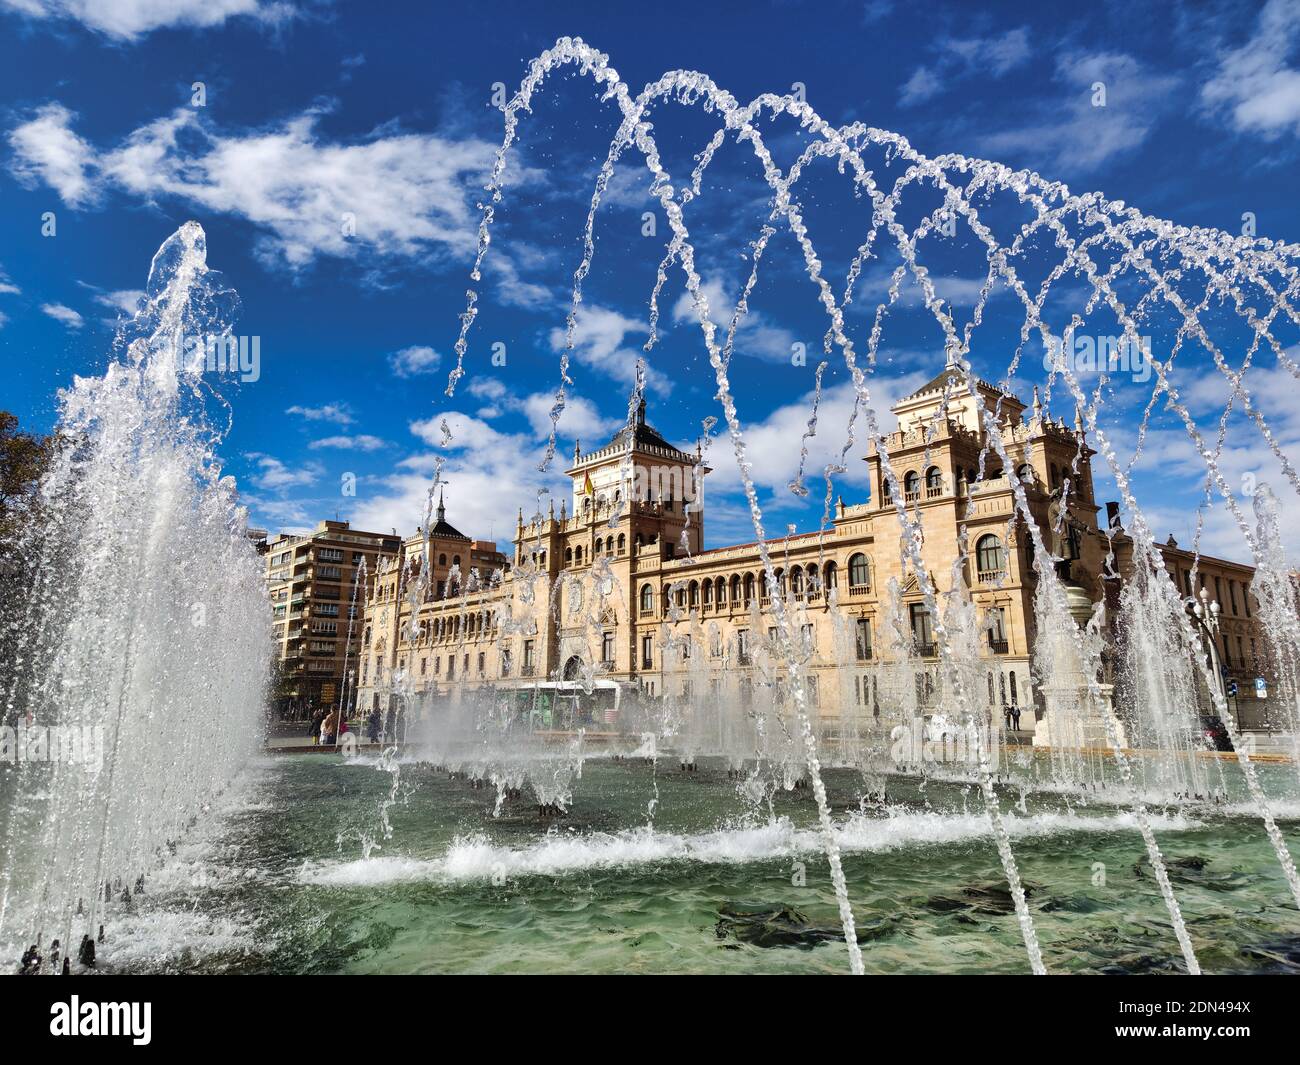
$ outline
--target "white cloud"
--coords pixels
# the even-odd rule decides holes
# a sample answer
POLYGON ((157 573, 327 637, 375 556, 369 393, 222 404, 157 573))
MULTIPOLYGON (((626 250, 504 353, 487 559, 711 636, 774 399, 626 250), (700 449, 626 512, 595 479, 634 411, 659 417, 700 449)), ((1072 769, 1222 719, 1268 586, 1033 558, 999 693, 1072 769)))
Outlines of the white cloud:
MULTIPOLYGON (((484 377, 472 380, 467 390, 472 395, 490 402, 477 412, 478 418, 486 421, 512 414, 522 414, 538 440, 547 439, 552 429, 551 411, 555 403, 554 392, 542 391, 521 398, 511 392, 499 378, 484 377)), ((602 441, 625 423, 622 417, 607 418, 601 415, 595 404, 583 397, 569 392, 556 429, 561 439, 572 440, 602 441)))
MULTIPOLYGON (((814 392, 811 388, 804 395, 755 422, 742 421, 742 430, 756 486, 793 500, 787 488, 798 472, 802 438, 811 415, 814 392)), ((825 465, 839 462, 855 400, 853 384, 845 382, 824 388, 819 406, 817 435, 807 440, 808 456, 804 465, 805 483, 813 497, 821 498, 825 465)), ((873 374, 866 379, 879 428, 887 433, 897 427, 889 408, 933 376, 933 366, 890 377, 873 374)), ((844 460, 848 472, 836 476, 836 484, 856 488, 856 494, 846 491, 846 503, 865 501, 867 493, 867 466, 862 460, 869 437, 864 413, 860 412, 853 429, 857 441, 844 460)), ((727 442, 719 437, 710 449, 714 472, 706 479, 706 492, 739 491, 743 483, 727 442)))
POLYGON ((265 3, 260 0, 0 0, 0 7, 35 20, 74 20, 93 31, 118 40, 132 41, 154 30, 165 28, 211 28, 237 16, 275 24, 293 16, 291 4, 280 2, 265 3))
POLYGON ((84 324, 84 319, 80 313, 62 304, 56 303, 46 303, 41 305, 41 311, 70 329, 80 329, 84 324))
POLYGON ((430 346, 409 346, 393 353, 389 357, 389 363, 395 376, 403 378, 435 371, 440 363, 442 356, 430 346))
POLYGON ((0 294, 13 295, 21 294, 21 289, 13 283, 11 279, 4 270, 0 267, 0 294))
MULTIPOLYGON (((641 352, 627 343, 632 335, 649 333, 647 326, 612 309, 591 304, 583 304, 578 311, 573 355, 579 362, 629 386, 635 382, 636 361, 641 352)), ((655 391, 665 393, 671 391, 671 382, 647 363, 646 374, 647 385, 655 391)), ((563 351, 566 336, 564 327, 556 327, 550 333, 550 342, 553 352, 563 351)))
POLYGON ((915 69, 901 90, 899 102, 902 107, 913 106, 927 101, 942 91, 944 86, 942 79, 929 68, 922 66, 915 69))
POLYGON ((972 75, 1000 78, 1028 60, 1031 54, 1028 28, 1023 26, 989 37, 968 37, 940 36, 935 45, 937 57, 933 65, 917 67, 904 85, 900 95, 900 105, 905 107, 924 103, 936 95, 950 88, 951 84, 972 75))
POLYGON ((145 297, 145 292, 141 290, 119 290, 115 291, 99 292, 94 296, 95 301, 103 306, 117 310, 122 314, 128 317, 134 316, 139 306, 139 301, 145 297))
POLYGON ((93 203, 98 196, 91 179, 95 155, 93 147, 69 128, 74 115, 61 104, 54 103, 39 108, 32 119, 15 128, 8 137, 13 156, 10 166, 16 179, 26 187, 32 187, 41 182, 53 188, 68 207, 79 208, 93 203))
POLYGON ((324 468, 317 462, 308 462, 297 468, 291 468, 280 460, 268 455, 257 453, 250 453, 247 457, 258 465, 260 472, 252 477, 253 486, 266 491, 281 491, 287 488, 299 487, 313 484, 324 473, 324 468))
MULTIPOLYGON (((750 357, 773 363, 791 365, 793 345, 801 339, 788 329, 775 323, 762 312, 752 308, 738 325, 732 356, 750 357)), ((723 345, 734 311, 735 299, 720 281, 715 278, 704 281, 701 290, 707 301, 711 320, 718 325, 717 342, 723 345)), ((673 306, 672 317, 675 322, 688 324, 699 336, 698 317, 691 295, 684 291, 673 306)), ((820 349, 821 334, 814 338, 804 338, 807 359, 814 362, 820 349)))
POLYGON ((981 152, 993 158, 1027 159, 1036 163, 1047 161, 1060 172, 1092 173, 1113 159, 1136 149, 1148 139, 1160 116, 1172 106, 1180 80, 1176 76, 1156 74, 1128 54, 1108 53, 1061 54, 1056 60, 1056 77, 1064 89, 1060 97, 1043 99, 1036 107, 1024 109, 1030 120, 1023 126, 1000 130, 980 130, 981 152), (1094 106, 1094 84, 1104 85, 1105 106, 1094 106))
POLYGON ((545 487, 552 493, 558 513, 560 498, 568 499, 569 483, 562 473, 562 462, 555 462, 545 474, 537 471, 544 452, 532 434, 504 433, 471 415, 457 411, 441 411, 425 420, 413 423, 410 428, 417 437, 437 450, 404 459, 391 474, 375 480, 381 491, 371 497, 363 488, 351 520, 360 528, 396 528, 402 532, 413 532, 423 517, 426 500, 439 456, 444 460, 441 476, 445 489, 448 520, 468 536, 507 542, 514 536, 518 508, 522 506, 526 515, 536 508, 538 488, 545 487), (446 421, 452 437, 444 449, 442 425, 446 421))
POLYGON ((386 441, 376 436, 365 434, 355 435, 336 435, 315 440, 309 444, 310 449, 334 448, 370 452, 382 449, 388 446, 386 441))
MULTIPOLYGON (((594 404, 582 397, 569 394, 560 416, 557 429, 564 439, 587 439, 589 446, 599 439, 600 443, 625 423, 620 419, 602 417, 594 404)), ((522 409, 535 434, 548 437, 552 427, 550 413, 555 401, 553 393, 539 392, 526 397, 522 402, 522 409)))
POLYGON ((308 421, 323 421, 345 426, 352 424, 354 420, 347 403, 331 403, 318 407, 307 407, 296 405, 286 409, 285 413, 298 416, 308 421))
POLYGON ((109 188, 148 202, 171 197, 201 209, 245 218, 262 231, 261 254, 294 267, 307 266, 319 255, 350 256, 360 247, 383 256, 466 255, 473 249, 478 215, 472 204, 494 150, 486 141, 449 139, 435 135, 384 131, 358 143, 328 142, 317 133, 318 112, 312 110, 266 129, 238 134, 222 132, 198 112, 185 107, 136 129, 114 149, 97 150, 72 130, 73 114, 60 104, 48 104, 9 134, 12 173, 27 185, 44 182, 71 207, 91 206, 109 188))
POLYGON ((1220 53, 1217 73, 1202 86, 1202 100, 1212 111, 1225 113, 1236 131, 1260 134, 1272 138, 1287 133, 1300 133, 1300 71, 1286 62, 1300 31, 1300 0, 1271 0, 1259 14, 1254 33, 1244 45, 1220 53))

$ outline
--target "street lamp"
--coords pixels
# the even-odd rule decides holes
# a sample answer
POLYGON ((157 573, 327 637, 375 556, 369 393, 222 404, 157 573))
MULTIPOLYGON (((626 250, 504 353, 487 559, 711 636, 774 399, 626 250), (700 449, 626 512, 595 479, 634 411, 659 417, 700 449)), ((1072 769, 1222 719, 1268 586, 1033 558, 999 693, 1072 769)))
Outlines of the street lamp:
POLYGON ((1200 590, 1199 599, 1193 602, 1192 613, 1197 623, 1200 634, 1207 647, 1212 676, 1212 682, 1226 709, 1227 703, 1227 693, 1216 640, 1219 631, 1220 605, 1217 600, 1211 600, 1207 589, 1203 586, 1200 590))

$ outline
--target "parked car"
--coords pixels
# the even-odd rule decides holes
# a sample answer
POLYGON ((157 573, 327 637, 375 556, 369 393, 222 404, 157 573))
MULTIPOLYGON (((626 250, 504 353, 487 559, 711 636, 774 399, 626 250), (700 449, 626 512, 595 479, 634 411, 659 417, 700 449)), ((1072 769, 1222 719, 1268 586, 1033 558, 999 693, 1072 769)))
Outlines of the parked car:
POLYGON ((1228 731, 1222 720, 1216 715, 1203 715, 1201 719, 1202 733, 1207 743, 1214 751, 1230 751, 1234 750, 1228 731))

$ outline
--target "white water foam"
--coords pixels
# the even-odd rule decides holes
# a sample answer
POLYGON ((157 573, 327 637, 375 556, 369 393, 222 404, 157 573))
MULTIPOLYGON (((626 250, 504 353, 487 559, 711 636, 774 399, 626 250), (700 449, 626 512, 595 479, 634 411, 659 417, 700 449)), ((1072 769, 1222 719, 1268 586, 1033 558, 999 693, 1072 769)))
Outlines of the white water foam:
MULTIPOLYGON (((442 858, 426 859, 390 856, 339 863, 306 863, 298 875, 302 884, 334 887, 372 887, 391 883, 429 881, 452 883, 530 876, 554 876, 593 870, 631 867, 670 862, 741 864, 815 853, 821 848, 821 833, 780 818, 765 824, 685 835, 652 831, 643 827, 610 834, 551 834, 520 850, 497 845, 481 834, 458 838, 442 858)), ((837 844, 847 853, 883 852, 911 846, 956 843, 990 836, 985 815, 905 812, 878 819, 854 815, 836 827, 837 844)), ((1035 838, 1070 832, 1110 833, 1136 831, 1136 823, 1131 813, 1100 817, 1053 813, 1007 818, 1008 833, 1015 838, 1035 838)), ((1200 823, 1178 815, 1152 816, 1152 824, 1170 832, 1201 828, 1200 823)))

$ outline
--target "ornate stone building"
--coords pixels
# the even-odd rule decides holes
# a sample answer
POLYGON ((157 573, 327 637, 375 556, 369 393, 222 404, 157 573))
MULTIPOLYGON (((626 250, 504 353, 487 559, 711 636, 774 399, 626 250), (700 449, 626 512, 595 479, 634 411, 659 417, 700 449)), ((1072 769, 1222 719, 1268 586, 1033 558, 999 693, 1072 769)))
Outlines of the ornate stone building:
MULTIPOLYGON (((690 703, 705 683, 713 695, 746 701, 760 688, 780 689, 784 653, 756 542, 706 549, 703 482, 709 470, 698 451, 682 452, 646 423, 643 401, 634 424, 594 451, 573 454, 571 498, 545 516, 518 519, 510 558, 464 548, 459 566, 447 564, 442 511, 429 556, 436 562, 431 581, 420 578, 423 536, 409 538, 396 558, 383 564, 367 600, 357 706, 387 708, 395 692, 419 693, 426 708, 481 687, 520 689, 559 681, 616 682, 625 695, 690 703)), ((892 408, 899 424, 884 440, 907 507, 921 519, 921 557, 941 600, 958 578, 966 584, 979 619, 980 692, 994 721, 1019 708, 1019 729, 1032 734, 1043 711, 1031 678, 1036 580, 1030 544, 997 449, 986 449, 980 410, 990 412, 1004 452, 1025 489, 1027 505, 1045 541, 1068 562, 1069 577, 1093 603, 1107 596, 1106 560, 1111 543, 1121 572, 1127 542, 1113 504, 1104 512, 1112 536, 1102 535, 1085 433, 1045 414, 1035 393, 1032 407, 982 381, 972 393, 952 366, 892 408)), ((935 626, 901 541, 901 527, 875 444, 868 449, 869 499, 837 503, 827 530, 767 540, 822 728, 831 734, 849 707, 879 713, 881 665, 905 656, 907 687, 916 676, 915 709, 937 709, 935 626)), ((1223 661, 1246 677, 1259 671, 1249 634, 1251 568, 1201 556, 1198 580, 1209 581, 1232 623, 1225 626, 1223 661)), ((1166 554, 1176 581, 1190 565, 1190 556, 1171 547, 1166 554)))

